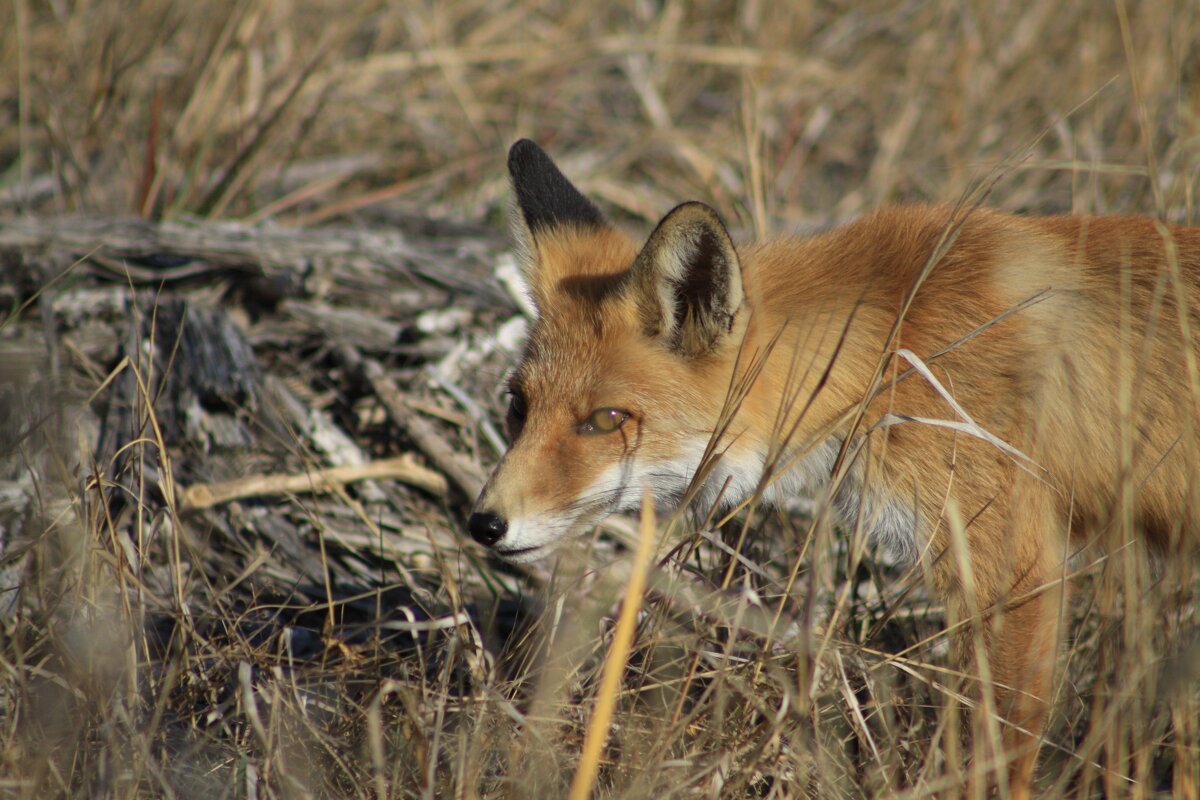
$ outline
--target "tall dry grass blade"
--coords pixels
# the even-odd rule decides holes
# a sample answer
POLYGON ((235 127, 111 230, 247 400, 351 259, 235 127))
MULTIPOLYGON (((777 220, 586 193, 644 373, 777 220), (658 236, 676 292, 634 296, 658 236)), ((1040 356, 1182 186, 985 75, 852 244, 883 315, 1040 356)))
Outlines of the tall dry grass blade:
POLYGON ((220 216, 249 177, 248 172, 256 157, 269 140, 271 135, 327 54, 326 45, 322 43, 294 79, 282 98, 258 125, 246 144, 236 155, 219 180, 197 205, 197 213, 202 216, 220 216))
POLYGON ((1134 49, 1126 0, 1114 0, 1125 59, 1143 148, 1150 188, 1154 199, 1155 210, 1161 217, 1166 211, 1153 139, 1154 132, 1148 118, 1147 109, 1139 75, 1138 57, 1134 49))
POLYGON ((631 572, 608 654, 605 661, 595 706, 583 745, 579 763, 572 781, 568 797, 572 800, 586 800, 592 794, 603 750, 607 741, 633 639, 646 581, 651 564, 656 535, 653 495, 648 487, 643 490, 640 534, 637 548, 634 554, 631 572))
POLYGON ((28 0, 13 0, 17 60, 18 158, 20 165, 20 191, 23 196, 22 202, 27 202, 32 174, 31 160, 33 153, 30 140, 31 108, 29 52, 30 34, 28 0))
POLYGON ((1007 772, 997 768, 998 758, 1003 751, 1002 739, 997 720, 996 696, 991 667, 984 639, 984 627, 991 622, 982 612, 979 603, 975 573, 965 527, 956 502, 951 497, 947 509, 947 529, 949 536, 949 547, 961 585, 965 620, 951 620, 952 625, 967 625, 967 631, 957 634, 968 641, 973 667, 978 673, 978 693, 981 705, 972 720, 975 731, 970 785, 978 798, 982 799, 990 782, 989 773, 994 774, 1002 797, 1007 793, 1007 772))

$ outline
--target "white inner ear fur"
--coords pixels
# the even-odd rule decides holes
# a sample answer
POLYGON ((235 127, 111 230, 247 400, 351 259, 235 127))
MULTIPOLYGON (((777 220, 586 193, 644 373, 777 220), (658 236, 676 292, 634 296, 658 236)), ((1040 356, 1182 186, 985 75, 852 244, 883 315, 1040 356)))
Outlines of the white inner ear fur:
POLYGON ((522 212, 517 202, 515 190, 510 200, 508 214, 510 225, 510 231, 513 248, 518 268, 527 288, 534 285, 538 268, 536 248, 532 233, 526 223, 522 212))
POLYGON ((695 256, 699 236, 698 232, 690 236, 683 233, 674 235, 664 246, 659 248, 656 254, 655 266, 658 279, 655 283, 657 296, 663 323, 663 332, 669 338, 677 333, 676 304, 683 301, 678 298, 678 287, 683 285, 687 277, 687 263, 695 256))
POLYGON ((503 253, 497 258, 493 273, 497 280, 509 294, 523 314, 530 319, 535 321, 538 317, 538 310, 533 298, 532 290, 528 277, 528 266, 522 263, 519 259, 524 257, 520 254, 503 253))

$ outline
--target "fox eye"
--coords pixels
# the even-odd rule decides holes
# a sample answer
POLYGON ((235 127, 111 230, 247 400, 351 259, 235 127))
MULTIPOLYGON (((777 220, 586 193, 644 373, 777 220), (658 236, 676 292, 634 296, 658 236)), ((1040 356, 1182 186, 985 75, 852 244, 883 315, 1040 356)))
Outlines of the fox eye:
POLYGON ((514 419, 520 421, 524 421, 527 414, 526 402, 524 396, 518 391, 513 391, 510 395, 510 401, 508 413, 514 419))
POLYGON ((510 393, 510 401, 506 421, 509 432, 511 438, 515 439, 523 427, 527 414, 527 406, 525 397, 519 390, 512 390, 510 393))
POLYGON ((614 408, 601 408, 593 411, 579 427, 579 433, 586 435, 597 435, 615 432, 629 418, 629 414, 614 408))

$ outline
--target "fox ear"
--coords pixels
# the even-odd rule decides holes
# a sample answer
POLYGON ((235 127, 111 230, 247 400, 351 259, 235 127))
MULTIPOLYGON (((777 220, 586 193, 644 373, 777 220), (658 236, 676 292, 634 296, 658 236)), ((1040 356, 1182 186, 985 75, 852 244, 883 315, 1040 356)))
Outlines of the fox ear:
POLYGON ((535 238, 541 231, 564 225, 573 225, 583 227, 603 227, 607 224, 600 210, 571 184, 549 157, 538 145, 527 139, 520 139, 510 149, 507 162, 521 217, 529 234, 535 238))
POLYGON ((671 349, 685 356, 696 357, 712 351, 724 336, 729 334, 744 299, 739 259, 731 238, 716 212, 704 203, 690 202, 678 206, 661 221, 634 262, 630 276, 640 315, 647 334, 664 340, 671 349))

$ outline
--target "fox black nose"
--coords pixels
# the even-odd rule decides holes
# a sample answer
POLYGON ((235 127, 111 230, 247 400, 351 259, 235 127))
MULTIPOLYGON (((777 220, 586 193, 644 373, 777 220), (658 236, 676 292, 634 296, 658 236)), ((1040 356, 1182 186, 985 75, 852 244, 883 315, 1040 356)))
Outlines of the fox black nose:
POLYGON ((508 526, 506 520, 494 513, 488 512, 476 512, 471 514, 467 525, 473 538, 478 542, 486 546, 491 546, 498 542, 505 534, 508 526))

